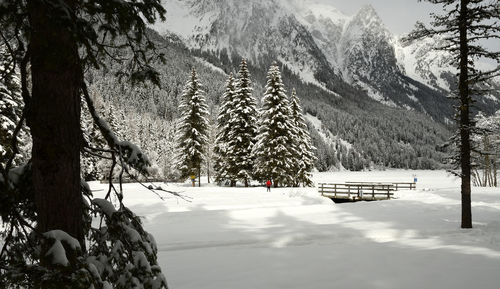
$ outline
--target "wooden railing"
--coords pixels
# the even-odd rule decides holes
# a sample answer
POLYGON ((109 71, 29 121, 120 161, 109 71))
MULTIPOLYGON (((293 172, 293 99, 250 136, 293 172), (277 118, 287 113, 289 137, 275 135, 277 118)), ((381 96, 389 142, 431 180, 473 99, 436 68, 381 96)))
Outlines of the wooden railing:
POLYGON ((416 183, 414 182, 407 182, 409 183, 401 182, 396 182, 392 184, 396 185, 395 186, 396 190, 403 189, 409 189, 411 190, 416 189, 416 183))
POLYGON ((369 184, 391 184, 393 185, 395 190, 404 189, 409 189, 411 190, 416 189, 416 183, 414 182, 347 182, 345 183, 352 184, 364 184, 362 185, 369 184))
POLYGON ((393 196, 393 192, 395 189, 393 184, 367 183, 363 184, 359 183, 347 183, 343 184, 327 183, 318 183, 318 189, 322 196, 328 197, 338 201, 339 199, 356 201, 359 200, 382 200, 389 199, 393 196))
MULTIPOLYGON (((147 178, 149 179, 141 180, 139 181, 143 183, 160 182, 165 182, 165 179, 155 178, 147 178)), ((122 181, 122 183, 133 183, 138 182, 137 179, 127 178, 123 178, 122 181)), ((102 184, 107 183, 110 181, 108 180, 100 180, 101 185, 102 184)), ((113 179, 113 182, 117 183, 120 181, 117 179, 113 179)))

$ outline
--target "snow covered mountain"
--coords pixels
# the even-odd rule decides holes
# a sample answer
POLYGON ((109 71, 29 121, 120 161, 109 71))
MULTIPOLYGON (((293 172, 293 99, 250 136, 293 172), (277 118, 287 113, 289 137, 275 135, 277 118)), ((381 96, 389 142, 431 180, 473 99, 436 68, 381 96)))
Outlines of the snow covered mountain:
POLYGON ((189 47, 202 50, 226 53, 230 56, 235 54, 248 59, 251 63, 265 66, 269 65, 270 61, 277 60, 285 64, 306 81, 318 84, 316 73, 320 71, 332 78, 340 80, 339 76, 332 71, 332 67, 306 27, 297 18, 289 5, 285 5, 287 1, 281 0, 271 0, 267 1, 259 0, 242 1, 220 0, 203 0, 199 1, 187 0, 175 0, 166 2, 167 16, 171 15, 175 18, 155 28, 161 33, 171 31, 180 35, 189 47))
MULTIPOLYGON (((252 65, 266 68, 274 60, 280 61, 305 81, 323 87, 341 96, 345 96, 347 87, 359 97, 368 96, 386 105, 405 108, 424 112, 439 120, 444 120, 451 114, 449 102, 446 96, 450 90, 451 81, 454 74, 447 55, 433 50, 436 40, 432 39, 416 43, 403 43, 389 32, 372 6, 366 4, 354 15, 348 16, 329 5, 293 0, 251 0, 243 1, 221 0, 171 0, 165 2, 167 13, 167 22, 154 27, 161 33, 174 33, 180 36, 188 47, 231 57, 236 56, 247 58, 252 65)), ((493 94, 483 99, 485 105, 498 107, 500 96, 493 94)))
MULTIPOLYGON (((458 72, 457 68, 452 65, 453 61, 452 54, 434 49, 444 45, 443 40, 437 37, 433 37, 420 41, 405 42, 395 38, 394 44, 396 55, 401 71, 413 79, 445 93, 455 90, 457 86, 456 75, 458 72)), ((482 88, 491 90, 485 95, 479 96, 478 100, 486 105, 492 104, 498 108, 500 97, 500 79, 498 78, 486 82, 482 88)), ((476 68, 483 71, 487 71, 493 69, 488 63, 480 62, 476 62, 476 68)))
POLYGON ((429 86, 446 91, 450 91, 450 87, 454 86, 453 80, 457 71, 448 64, 453 60, 450 54, 442 51, 433 50, 434 47, 442 45, 442 40, 435 38, 428 38, 422 41, 404 42, 398 39, 394 43, 396 55, 400 69, 410 77, 429 86))

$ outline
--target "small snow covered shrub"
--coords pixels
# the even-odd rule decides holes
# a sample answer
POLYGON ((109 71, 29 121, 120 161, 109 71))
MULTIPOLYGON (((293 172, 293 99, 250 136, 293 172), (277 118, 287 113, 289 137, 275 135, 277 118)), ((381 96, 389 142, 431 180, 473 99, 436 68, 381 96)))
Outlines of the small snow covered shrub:
POLYGON ((146 232, 142 227, 140 219, 131 211, 122 205, 117 211, 108 200, 102 199, 94 199, 91 206, 101 215, 104 225, 97 228, 92 228, 89 236, 90 246, 87 261, 102 281, 115 284, 115 288, 144 288, 157 289, 166 287, 166 280, 161 271, 156 261, 157 257, 157 248, 153 236, 146 232))

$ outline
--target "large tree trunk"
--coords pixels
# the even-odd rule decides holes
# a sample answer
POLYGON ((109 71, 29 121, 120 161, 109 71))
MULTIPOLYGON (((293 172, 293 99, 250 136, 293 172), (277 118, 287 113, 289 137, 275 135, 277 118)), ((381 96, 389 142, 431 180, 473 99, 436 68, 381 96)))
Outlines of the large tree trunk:
POLYGON ((471 123, 470 120, 470 101, 468 81, 468 52, 467 23, 467 16, 469 0, 461 0, 459 24, 460 38, 460 58, 459 89, 460 106, 459 109, 460 114, 459 118, 460 142, 461 185, 462 207, 462 217, 461 228, 472 228, 471 199, 471 167, 470 163, 471 159, 470 130, 471 123))
MULTIPOLYGON (((83 214, 82 197, 80 189, 80 148, 81 144, 80 127, 80 99, 81 73, 77 45, 67 26, 56 22, 53 15, 61 12, 56 11, 45 2, 50 2, 58 8, 64 2, 70 9, 75 7, 74 1, 66 0, 64 1, 28 1, 28 11, 33 31, 30 36, 32 87, 32 99, 28 118, 28 122, 33 139, 32 159, 33 179, 38 220, 37 228, 41 232, 53 230, 62 230, 79 240, 83 248, 84 243, 83 226, 83 214)), ((49 260, 45 260, 43 250, 41 263, 50 267, 49 260)), ((72 252, 68 252, 70 260, 74 262, 76 255, 72 252)))

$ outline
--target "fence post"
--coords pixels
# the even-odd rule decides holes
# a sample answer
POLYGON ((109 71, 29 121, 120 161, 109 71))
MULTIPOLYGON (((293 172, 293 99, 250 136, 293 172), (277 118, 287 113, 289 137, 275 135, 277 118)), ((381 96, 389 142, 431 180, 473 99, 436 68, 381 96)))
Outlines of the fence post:
POLYGON ((325 184, 321 183, 321 195, 324 196, 324 185, 325 184))
POLYGON ((374 194, 375 190, 375 186, 373 185, 372 185, 372 198, 375 199, 375 192, 374 194))
POLYGON ((334 184, 334 198, 338 197, 336 196, 337 194, 337 184, 334 184))

